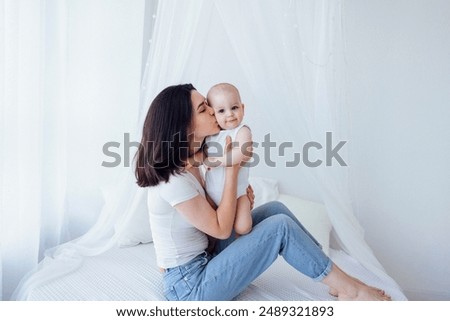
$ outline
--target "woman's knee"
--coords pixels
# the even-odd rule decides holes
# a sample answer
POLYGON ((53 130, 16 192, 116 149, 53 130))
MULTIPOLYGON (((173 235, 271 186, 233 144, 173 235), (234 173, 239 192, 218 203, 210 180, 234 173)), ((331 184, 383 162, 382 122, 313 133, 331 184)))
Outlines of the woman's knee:
POLYGON ((295 220, 295 216, 289 209, 286 205, 279 201, 272 201, 266 204, 271 208, 272 215, 276 215, 281 214, 289 217, 294 220, 295 220))
POLYGON ((266 219, 264 223, 271 229, 280 231, 280 230, 284 232, 281 234, 287 234, 285 233, 292 229, 296 227, 296 223, 289 216, 285 215, 275 215, 266 219))
POLYGON ((253 224, 254 226, 265 220, 270 217, 275 216, 281 215, 291 217, 294 221, 295 218, 291 211, 282 203, 278 201, 271 201, 260 206, 255 209, 252 214, 253 218, 253 224))
POLYGON ((290 211, 282 202, 278 201, 271 201, 265 204, 270 207, 276 214, 285 214, 286 212, 290 212, 290 211))

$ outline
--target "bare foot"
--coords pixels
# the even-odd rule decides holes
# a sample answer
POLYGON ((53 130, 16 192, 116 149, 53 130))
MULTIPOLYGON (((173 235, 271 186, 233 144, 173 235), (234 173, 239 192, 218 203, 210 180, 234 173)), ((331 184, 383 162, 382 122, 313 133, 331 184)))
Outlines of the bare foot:
POLYGON ((330 287, 329 290, 329 294, 334 297, 338 297, 338 291, 335 289, 330 287))
POLYGON ((378 289, 365 285, 359 284, 354 290, 354 291, 338 293, 338 300, 343 301, 391 301, 391 297, 385 294, 383 290, 378 289))
POLYGON ((384 292, 383 290, 373 287, 367 285, 361 281, 347 274, 337 266, 333 264, 331 272, 322 282, 329 286, 329 294, 338 298, 338 300, 353 300, 376 301, 390 301, 391 297, 384 292))
MULTIPOLYGON (((329 290, 329 294, 334 297, 338 298, 339 295, 338 290, 334 289, 335 288, 330 288, 329 290)), ((376 290, 382 295, 386 295, 384 290, 379 289, 374 287, 369 286, 369 288, 376 290)), ((360 284, 365 285, 362 282, 357 279, 354 280, 358 281, 360 284)), ((390 296, 387 295, 389 298, 390 300, 390 296)))

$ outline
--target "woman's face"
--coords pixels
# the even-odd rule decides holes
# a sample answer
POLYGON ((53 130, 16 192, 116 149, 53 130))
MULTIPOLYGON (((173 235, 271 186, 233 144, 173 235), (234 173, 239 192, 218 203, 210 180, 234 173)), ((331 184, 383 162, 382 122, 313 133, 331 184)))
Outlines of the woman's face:
POLYGON ((212 107, 208 106, 205 98, 197 91, 193 90, 191 93, 191 99, 193 110, 192 124, 191 125, 190 136, 194 138, 194 142, 202 143, 205 137, 216 134, 222 129, 219 126, 214 115, 214 111, 212 107))

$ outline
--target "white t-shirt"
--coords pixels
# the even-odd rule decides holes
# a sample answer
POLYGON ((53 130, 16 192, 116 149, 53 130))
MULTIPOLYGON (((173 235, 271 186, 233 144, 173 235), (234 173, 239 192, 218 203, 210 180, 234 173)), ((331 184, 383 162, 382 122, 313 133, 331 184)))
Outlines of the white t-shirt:
MULTIPOLYGON (((223 193, 225 181, 225 167, 221 166, 213 167, 205 172, 206 189, 208 194, 215 203, 217 205, 219 205, 223 193)), ((213 144, 219 144, 222 152, 225 150, 226 140, 227 135, 231 137, 232 142, 234 142, 238 131, 244 126, 248 127, 246 124, 242 124, 233 129, 227 130, 221 130, 218 134, 206 137, 206 144, 208 144, 208 152, 213 151, 214 153, 218 152, 217 148, 213 144)), ((246 194, 246 190, 248 186, 249 168, 247 167, 242 167, 239 171, 237 189, 237 198, 246 194)))
POLYGON ((195 177, 190 172, 185 172, 178 175, 172 175, 167 183, 162 182, 158 185, 149 188, 148 193, 148 205, 150 216, 150 222, 158 266, 164 268, 169 268, 178 266, 186 263, 204 251, 208 245, 208 240, 206 234, 196 228, 182 215, 173 207, 178 204, 193 198, 200 194, 205 198, 205 193, 203 188, 195 177))

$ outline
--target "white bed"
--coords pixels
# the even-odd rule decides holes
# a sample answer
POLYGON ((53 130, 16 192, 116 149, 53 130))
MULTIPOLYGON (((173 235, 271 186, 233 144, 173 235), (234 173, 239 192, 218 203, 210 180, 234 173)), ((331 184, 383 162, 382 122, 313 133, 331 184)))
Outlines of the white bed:
MULTIPOLYGON (((147 217, 145 206, 138 210, 133 210, 141 216, 127 222, 128 226, 122 234, 118 245, 99 255, 85 258, 81 267, 70 273, 33 287, 24 289, 25 296, 20 299, 40 301, 49 300, 108 300, 119 301, 166 300, 162 294, 162 276, 156 265, 155 253, 147 217)), ((348 273, 371 285, 384 289, 395 300, 406 300, 405 296, 394 281, 383 281, 344 252, 328 248, 331 225, 323 205, 282 194, 278 195, 276 185, 270 186, 273 182, 265 180, 264 182, 252 181, 257 199, 258 204, 275 198, 286 204, 305 226, 323 246, 323 250, 330 256, 335 263, 348 273), (264 189, 258 189, 260 185, 265 185, 264 189), (275 196, 272 191, 277 191, 275 196)), ((335 300, 335 298, 329 295, 327 287, 321 283, 315 282, 297 272, 283 260, 280 256, 273 265, 255 280, 235 300, 253 301, 262 300, 266 301, 335 300)))
MULTIPOLYGON (((150 243, 126 248, 114 248, 98 256, 86 258, 81 268, 70 274, 34 289, 30 291, 27 299, 39 301, 52 300, 90 301, 95 300, 122 301, 126 300, 136 301, 149 300, 156 301, 165 300, 162 294, 162 276, 156 266, 154 244, 150 243)), ((280 257, 272 266, 259 277, 241 294, 235 299, 247 301, 271 300, 288 301, 313 300, 318 301, 335 299, 327 293, 327 287, 299 274, 280 257)), ((405 300, 404 294, 394 285, 386 284, 342 251, 330 250, 330 256, 339 266, 349 273, 372 285, 385 289, 395 300, 405 300)))

